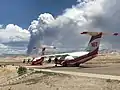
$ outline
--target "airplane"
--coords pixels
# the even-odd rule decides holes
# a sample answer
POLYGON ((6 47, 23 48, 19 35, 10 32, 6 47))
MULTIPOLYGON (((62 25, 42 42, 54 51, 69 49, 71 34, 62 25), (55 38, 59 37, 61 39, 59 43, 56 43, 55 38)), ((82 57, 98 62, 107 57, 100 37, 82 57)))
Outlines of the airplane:
MULTIPOLYGON (((92 36, 91 37, 87 47, 85 50, 86 51, 78 52, 65 53, 55 54, 45 55, 44 52, 45 52, 45 48, 42 49, 42 55, 39 57, 34 58, 32 62, 32 65, 38 65, 38 64, 42 65, 42 61, 43 62, 45 57, 51 57, 49 58, 54 57, 60 57, 59 61, 58 59, 56 63, 57 64, 59 64, 66 67, 67 66, 74 66, 78 67, 79 65, 88 61, 96 57, 97 57, 99 49, 100 43, 102 36, 107 34, 109 33, 97 32, 90 32, 86 31, 88 32, 83 32, 80 34, 84 34, 92 36)), ((111 34, 117 36, 120 34, 116 33, 111 34)))

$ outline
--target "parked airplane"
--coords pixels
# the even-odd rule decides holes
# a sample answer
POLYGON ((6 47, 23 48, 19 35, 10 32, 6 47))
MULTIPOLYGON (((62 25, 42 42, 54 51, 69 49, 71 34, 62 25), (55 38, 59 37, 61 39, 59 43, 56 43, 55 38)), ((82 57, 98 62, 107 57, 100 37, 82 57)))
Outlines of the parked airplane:
MULTIPOLYGON (((43 61, 45 57, 60 57, 59 61, 58 59, 56 63, 57 64, 59 64, 63 66, 79 66, 79 65, 88 61, 94 58, 98 55, 98 53, 100 42, 102 35, 106 34, 107 33, 99 32, 83 32, 80 34, 86 34, 91 36, 91 38, 88 44, 88 46, 85 51, 79 52, 65 53, 58 54, 44 55, 45 48, 42 49, 42 54, 41 56, 36 58, 32 61, 32 65, 34 65, 41 64, 43 61)), ((118 34, 119 33, 114 33, 111 35, 113 35, 117 36, 118 34)))

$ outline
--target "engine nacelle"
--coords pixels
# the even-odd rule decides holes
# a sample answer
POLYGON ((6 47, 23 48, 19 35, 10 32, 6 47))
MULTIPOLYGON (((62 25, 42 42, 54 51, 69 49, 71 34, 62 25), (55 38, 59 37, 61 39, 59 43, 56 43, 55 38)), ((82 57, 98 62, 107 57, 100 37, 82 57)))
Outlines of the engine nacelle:
POLYGON ((66 55, 65 60, 70 60, 75 59, 71 56, 67 56, 66 55))

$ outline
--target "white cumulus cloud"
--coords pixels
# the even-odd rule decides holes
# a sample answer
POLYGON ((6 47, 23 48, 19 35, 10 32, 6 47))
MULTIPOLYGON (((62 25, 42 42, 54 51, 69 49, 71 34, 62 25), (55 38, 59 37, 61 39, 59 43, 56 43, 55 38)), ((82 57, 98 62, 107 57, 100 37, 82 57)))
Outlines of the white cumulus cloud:
POLYGON ((1 43, 5 42, 18 41, 28 41, 29 39, 30 34, 29 34, 28 30, 23 29, 20 27, 16 25, 12 24, 8 24, 5 28, 1 28, 0 31, 0 41, 1 43))
POLYGON ((0 32, 0 51, 1 55, 3 53, 11 53, 16 52, 17 54, 18 50, 19 52, 21 48, 25 48, 23 49, 21 49, 25 52, 24 53, 26 52, 24 51, 27 47, 27 44, 29 41, 30 34, 28 30, 24 29, 23 29, 20 27, 16 25, 12 24, 8 24, 7 27, 6 25, 4 29, 2 24, 2 27, 1 25, 0 32))
MULTIPOLYGON (((28 53, 32 52, 32 48, 35 46, 39 47, 41 43, 41 42, 50 45, 54 45, 58 47, 71 47, 75 48, 84 47, 85 44, 88 40, 89 39, 84 36, 84 37, 80 35, 80 32, 88 30, 91 31, 103 31, 112 32, 117 31, 119 32, 120 27, 119 23, 120 24, 119 18, 120 14, 119 12, 120 8, 119 9, 120 1, 118 0, 80 0, 76 1, 79 2, 78 4, 74 5, 70 8, 65 9, 63 14, 58 16, 55 18, 49 13, 45 13, 40 15, 37 20, 33 20, 28 30, 31 32, 31 38, 28 47, 28 53)), ((107 36, 110 38, 103 38, 105 39, 102 44, 102 46, 107 43, 107 46, 109 42, 109 44, 112 44, 113 47, 117 46, 119 44, 111 43, 112 40, 115 42, 117 42, 118 38, 117 37, 107 36)), ((111 45, 110 46, 111 49, 111 45)))
MULTIPOLYGON (((70 8, 68 8, 63 11, 63 14, 57 16, 56 18, 51 15, 53 14, 48 13, 44 13, 39 15, 37 19, 32 21, 30 27, 29 25, 28 30, 22 28, 18 26, 13 24, 8 24, 4 29, 2 24, 1 26, 0 24, 0 43, 4 46, 0 45, 1 47, 5 46, 7 48, 13 48, 14 46, 14 50, 18 50, 18 46, 19 48, 20 49, 24 49, 21 47, 27 47, 28 42, 29 40, 29 43, 27 52, 29 55, 32 51, 34 46, 35 47, 40 48, 40 44, 53 45, 57 47, 68 48, 73 48, 77 49, 81 47, 85 47, 86 43, 87 43, 89 38, 86 36, 80 35, 80 32, 85 31, 95 31, 114 32, 119 32, 120 26, 120 19, 119 21, 120 15, 120 7, 119 9, 120 1, 118 0, 77 0, 78 4, 70 6, 72 7, 70 8)), ((119 41, 119 37, 109 36, 105 36, 103 37, 101 47, 102 47, 106 48, 105 45, 109 46, 107 48, 119 48, 120 45, 119 41)))

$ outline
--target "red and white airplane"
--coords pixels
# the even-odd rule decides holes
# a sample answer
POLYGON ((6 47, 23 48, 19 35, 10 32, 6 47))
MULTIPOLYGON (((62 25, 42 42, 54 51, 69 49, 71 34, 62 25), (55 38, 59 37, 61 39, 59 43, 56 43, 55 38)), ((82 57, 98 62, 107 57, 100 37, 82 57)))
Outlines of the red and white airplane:
MULTIPOLYGON (((83 32, 80 34, 86 34, 91 36, 91 38, 88 44, 88 46, 85 51, 79 52, 65 53, 58 54, 44 55, 45 48, 42 49, 42 55, 39 57, 33 59, 32 64, 33 65, 42 64, 42 61, 43 63, 45 57, 61 57, 59 58, 61 59, 57 60, 57 64, 59 64, 63 66, 79 66, 79 65, 88 61, 94 58, 98 55, 98 53, 100 42, 102 35, 107 34, 109 33, 97 32, 83 32)), ((119 33, 114 33, 111 35, 113 35, 117 36, 118 34, 119 33)))

